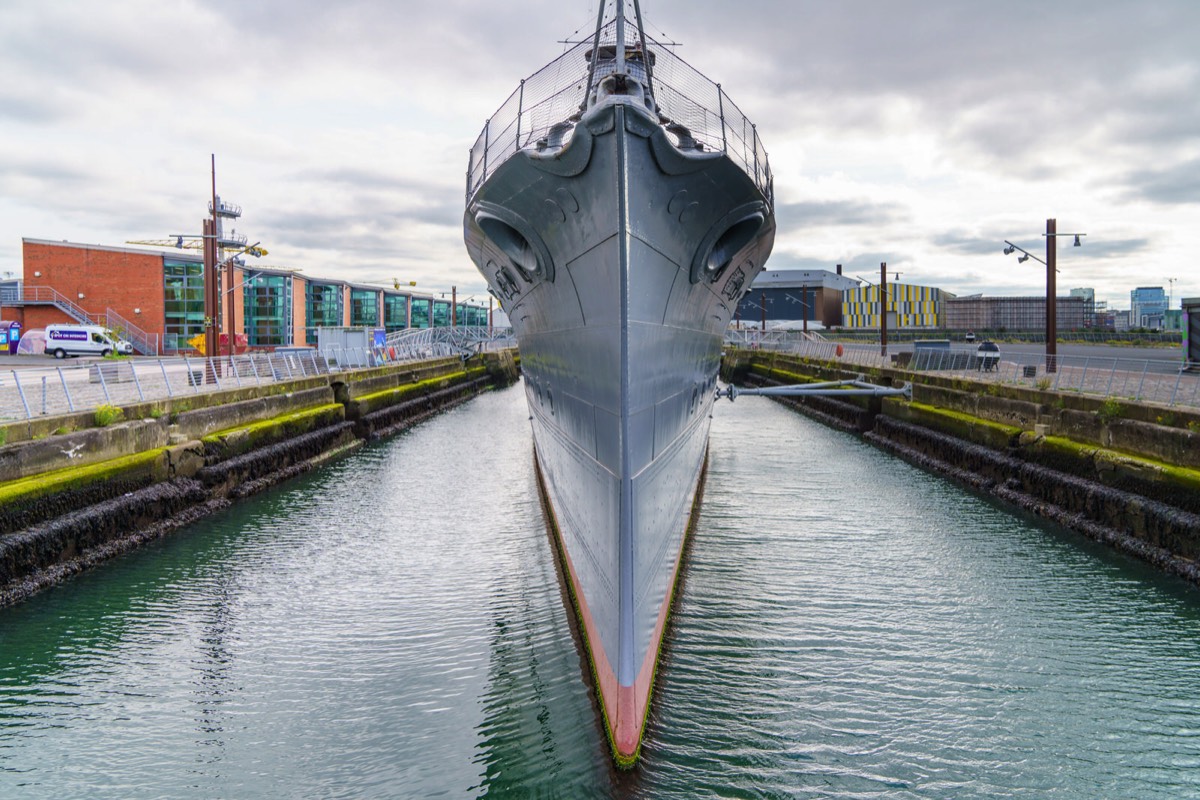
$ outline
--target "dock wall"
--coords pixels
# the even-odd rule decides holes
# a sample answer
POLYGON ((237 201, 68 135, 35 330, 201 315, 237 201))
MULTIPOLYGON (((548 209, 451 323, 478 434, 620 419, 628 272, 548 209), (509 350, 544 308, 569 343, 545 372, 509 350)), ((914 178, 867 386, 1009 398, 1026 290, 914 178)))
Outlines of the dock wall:
POLYGON ((93 411, 0 426, 0 606, 16 602, 79 571, 132 548, 375 439, 395 433, 494 386, 509 385, 517 376, 513 354, 501 351, 463 361, 456 357, 321 376, 127 406, 114 421, 93 411))
MULTIPOLYGON (((1125 401, 890 369, 866 371, 866 378, 883 385, 912 384, 912 398, 787 398, 780 401, 822 422, 857 434, 873 444, 908 461, 1138 557, 1200 585, 1200 413, 1125 401)), ((862 370, 844 370, 834 363, 767 352, 736 350, 727 353, 722 377, 735 383, 786 384, 856 378, 862 370)))

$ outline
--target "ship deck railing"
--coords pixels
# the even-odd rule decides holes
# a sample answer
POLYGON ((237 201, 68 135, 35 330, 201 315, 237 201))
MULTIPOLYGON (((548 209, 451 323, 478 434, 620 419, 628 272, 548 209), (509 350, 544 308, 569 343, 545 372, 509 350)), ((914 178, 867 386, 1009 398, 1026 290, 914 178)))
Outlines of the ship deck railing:
MULTIPOLYGON (((592 49, 592 36, 573 44, 560 56, 523 81, 488 120, 470 152, 467 176, 466 196, 468 203, 486 179, 511 157, 525 148, 533 148, 549 136, 553 127, 578 117, 587 96, 588 64, 585 54, 592 49)), ((651 89, 661 118, 684 126, 702 150, 723 152, 743 169, 769 201, 773 196, 773 181, 768 157, 754 125, 721 87, 677 56, 670 46, 646 36, 646 47, 653 55, 651 89)), ((612 21, 601 30, 601 45, 616 43, 616 21, 612 21)), ((627 21, 626 42, 638 42, 637 29, 627 21)))

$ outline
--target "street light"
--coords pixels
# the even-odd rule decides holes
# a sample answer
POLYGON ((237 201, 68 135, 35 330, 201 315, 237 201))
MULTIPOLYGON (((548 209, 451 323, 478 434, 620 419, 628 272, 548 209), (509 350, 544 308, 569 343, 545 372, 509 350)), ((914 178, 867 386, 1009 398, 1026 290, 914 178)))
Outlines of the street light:
MULTIPOLYGON (((887 269, 886 262, 881 262, 880 269, 880 283, 877 287, 879 291, 880 319, 880 334, 881 356, 886 358, 887 354, 887 308, 886 304, 887 294, 887 269)), ((855 276, 872 286, 877 286, 869 280, 861 276, 855 276)))
POLYGON ((784 296, 788 301, 800 304, 802 308, 802 314, 803 328, 804 332, 808 332, 808 317, 811 313, 811 306, 806 302, 808 294, 807 285, 803 288, 805 300, 800 300, 785 292, 784 296))
POLYGON ((747 298, 743 300, 743 303, 748 306, 759 309, 762 313, 762 320, 760 330, 765 331, 765 323, 766 311, 765 306, 759 304, 747 298))
POLYGON ((1046 266, 1046 372, 1056 372, 1057 340, 1056 309, 1056 274, 1057 236, 1074 236, 1073 246, 1081 247, 1081 237, 1087 233, 1058 233, 1056 229, 1056 219, 1046 219, 1046 256, 1044 260, 1005 239, 1006 248, 1002 251, 1006 255, 1010 255, 1019 250, 1023 255, 1018 258, 1018 263, 1022 263, 1031 258, 1046 266))

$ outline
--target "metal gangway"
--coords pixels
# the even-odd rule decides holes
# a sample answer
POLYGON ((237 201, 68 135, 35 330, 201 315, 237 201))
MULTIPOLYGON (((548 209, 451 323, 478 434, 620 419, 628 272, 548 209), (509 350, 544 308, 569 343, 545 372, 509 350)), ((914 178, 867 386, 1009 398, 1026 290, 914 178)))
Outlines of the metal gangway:
POLYGON ((462 357, 468 357, 483 352, 516 347, 516 341, 511 327, 475 326, 456 326, 400 330, 387 335, 384 347, 388 360, 405 360, 456 355, 462 357))

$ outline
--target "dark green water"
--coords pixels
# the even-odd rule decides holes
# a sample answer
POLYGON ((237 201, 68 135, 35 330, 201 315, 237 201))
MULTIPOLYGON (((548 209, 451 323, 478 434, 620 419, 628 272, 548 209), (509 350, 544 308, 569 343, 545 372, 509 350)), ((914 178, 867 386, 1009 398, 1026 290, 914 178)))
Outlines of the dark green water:
POLYGON ((629 797, 1200 798, 1200 593, 1066 533, 1044 528, 767 402, 749 397, 716 407, 706 499, 660 677, 641 768, 627 776, 613 773, 573 640, 536 498, 523 394, 514 389, 489 395, 70 582, 0 614, 0 798, 629 797))

